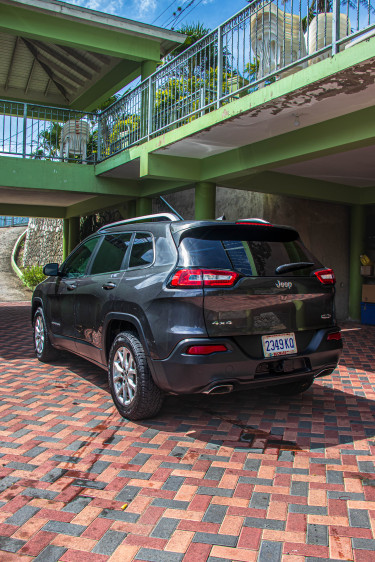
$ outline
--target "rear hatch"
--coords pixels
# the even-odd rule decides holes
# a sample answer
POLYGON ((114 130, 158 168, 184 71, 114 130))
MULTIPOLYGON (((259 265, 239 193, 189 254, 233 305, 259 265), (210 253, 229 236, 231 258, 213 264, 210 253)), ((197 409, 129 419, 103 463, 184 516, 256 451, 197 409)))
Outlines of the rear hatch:
POLYGON ((295 335, 297 351, 301 352, 307 347, 316 331, 334 325, 334 273, 326 269, 303 245, 294 229, 266 224, 199 223, 178 233, 179 260, 178 267, 183 270, 190 269, 203 272, 204 314, 207 332, 210 337, 230 336, 236 340, 240 347, 254 357, 263 357, 263 339, 259 336, 291 333, 295 335), (230 272, 235 272, 235 277, 230 281, 230 272), (227 286, 221 286, 220 277, 227 286), (223 272, 228 272, 227 278, 223 272))

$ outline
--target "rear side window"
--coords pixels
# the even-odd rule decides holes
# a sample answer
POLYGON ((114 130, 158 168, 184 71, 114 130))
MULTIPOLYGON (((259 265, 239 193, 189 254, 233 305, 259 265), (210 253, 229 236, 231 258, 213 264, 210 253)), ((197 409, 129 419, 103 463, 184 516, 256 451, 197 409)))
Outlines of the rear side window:
POLYGON ((129 263, 129 268, 136 267, 141 267, 149 265, 153 263, 154 259, 154 251, 153 238, 151 234, 138 232, 135 236, 132 247, 129 263))
POLYGON ((282 275, 301 276, 309 275, 313 270, 322 266, 320 262, 305 248, 299 239, 290 240, 291 236, 287 233, 285 242, 279 239, 270 240, 269 229, 267 235, 267 240, 261 239, 243 240, 244 229, 240 229, 236 232, 235 228, 223 232, 223 228, 217 235, 214 230, 203 237, 186 237, 182 239, 179 248, 179 266, 188 267, 201 267, 213 269, 230 269, 248 276, 278 276, 282 275), (309 262, 315 265, 283 273, 276 273, 276 268, 281 265, 301 262, 309 262))
POLYGON ((91 275, 117 271, 121 270, 127 248, 128 248, 131 238, 131 233, 122 233, 124 234, 106 235, 100 246, 91 268, 91 275))

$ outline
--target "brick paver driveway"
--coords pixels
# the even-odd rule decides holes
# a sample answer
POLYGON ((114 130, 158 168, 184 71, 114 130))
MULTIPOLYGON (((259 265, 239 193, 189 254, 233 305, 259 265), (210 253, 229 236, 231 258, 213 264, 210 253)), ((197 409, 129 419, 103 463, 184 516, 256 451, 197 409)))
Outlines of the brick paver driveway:
POLYGON ((123 561, 134 560, 170 562, 182 560, 196 562, 251 561, 292 562, 332 560, 374 561, 375 557, 374 521, 375 507, 374 449, 375 421, 374 329, 351 326, 345 331, 346 354, 338 373, 314 385, 306 395, 289 399, 255 391, 218 397, 169 397, 159 417, 138 424, 121 419, 111 403, 104 372, 84 361, 67 354, 52 365, 42 365, 33 357, 28 305, 0 304, 0 454, 0 560, 72 561, 123 561))

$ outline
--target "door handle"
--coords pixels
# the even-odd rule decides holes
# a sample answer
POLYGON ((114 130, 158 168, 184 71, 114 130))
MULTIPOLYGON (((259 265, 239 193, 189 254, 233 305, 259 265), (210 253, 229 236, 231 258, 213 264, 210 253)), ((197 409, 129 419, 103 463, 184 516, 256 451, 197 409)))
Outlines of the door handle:
POLYGON ((72 283, 73 284, 66 284, 67 290, 72 291, 76 289, 77 287, 77 285, 72 283))
POLYGON ((108 283, 103 284, 102 288, 106 290, 111 290, 115 288, 116 286, 116 284, 112 282, 108 282, 108 283))

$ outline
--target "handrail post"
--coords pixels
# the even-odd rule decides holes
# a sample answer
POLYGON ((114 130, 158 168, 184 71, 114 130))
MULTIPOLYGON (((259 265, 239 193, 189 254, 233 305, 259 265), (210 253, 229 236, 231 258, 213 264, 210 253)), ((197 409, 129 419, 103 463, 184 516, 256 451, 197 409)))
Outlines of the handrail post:
POLYGON ((27 130, 27 105, 28 104, 24 103, 23 120, 23 146, 22 157, 25 158, 26 158, 26 150, 27 130))
POLYGON ((99 114, 98 117, 97 139, 97 162, 100 162, 101 160, 101 135, 102 133, 101 114, 99 114))
POLYGON ((153 101, 152 84, 152 80, 151 75, 148 80, 148 102, 147 123, 147 139, 150 140, 150 137, 152 132, 153 126, 152 128, 153 110, 153 101))
POLYGON ((332 9, 333 13, 332 22, 332 56, 338 53, 338 45, 337 43, 340 38, 340 0, 333 0, 333 4, 332 9))
POLYGON ((223 41, 222 28, 221 25, 218 29, 218 33, 217 40, 218 41, 217 54, 218 61, 217 62, 217 98, 216 105, 218 109, 221 104, 222 91, 223 87, 223 41))

